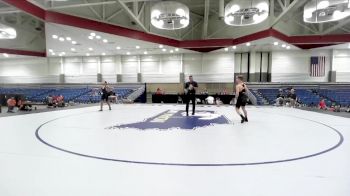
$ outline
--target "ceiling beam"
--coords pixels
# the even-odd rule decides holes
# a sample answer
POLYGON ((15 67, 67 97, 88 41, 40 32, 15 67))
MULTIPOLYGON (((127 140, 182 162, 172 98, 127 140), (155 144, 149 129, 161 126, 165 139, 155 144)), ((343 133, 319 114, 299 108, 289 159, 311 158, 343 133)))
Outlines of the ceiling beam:
POLYGON ((0 53, 4 53, 18 55, 30 56, 41 57, 46 57, 46 52, 30 51, 24 50, 12 49, 4 48, 0 48, 0 53))
POLYGON ((27 1, 9 0, 1 0, 4 2, 9 5, 14 7, 27 13, 28 13, 33 16, 43 20, 45 19, 45 10, 38 6, 31 3, 32 2, 27 1))
POLYGON ((125 9, 121 9, 115 12, 107 18, 106 17, 105 21, 109 21, 119 14, 123 12, 124 10, 125 9))
POLYGON ((341 27, 339 28, 347 33, 350 33, 350 30, 344 27, 341 27))
POLYGON ((309 27, 306 25, 302 23, 301 23, 297 20, 293 19, 293 22, 302 27, 303 28, 304 28, 310 31, 315 34, 318 34, 320 32, 316 31, 310 27, 309 27))
POLYGON ((224 25, 212 33, 208 35, 208 38, 211 38, 218 33, 230 27, 231 26, 225 25, 224 25))
POLYGON ((104 2, 88 3, 85 2, 84 4, 75 4, 71 5, 57 6, 53 6, 46 9, 48 10, 65 9, 72 8, 84 7, 91 6, 105 5, 116 4, 116 2, 114 1, 104 1, 104 2))
POLYGON ((290 1, 292 0, 284 0, 284 4, 286 8, 287 7, 290 5, 290 1))
POLYGON ((102 20, 105 20, 106 14, 105 4, 102 4, 102 20))
POLYGON ((117 4, 119 4, 129 16, 129 18, 130 16, 132 20, 137 23, 140 28, 141 26, 141 29, 145 32, 149 32, 149 31, 139 19, 127 6, 125 3, 120 0, 116 0, 117 4))
MULTIPOLYGON (((103 20, 102 16, 98 13, 97 12, 92 6, 88 6, 89 10, 93 12, 95 15, 95 17, 96 15, 98 19, 103 20)), ((86 0, 83 1, 88 4, 89 2, 86 0)))
POLYGON ((204 16, 203 29, 202 34, 202 38, 205 39, 207 38, 208 31, 209 15, 210 7, 209 9, 210 4, 210 0, 205 0, 204 5, 205 3, 204 16))
POLYGON ((286 8, 284 4, 283 4, 281 0, 277 0, 277 1, 282 9, 283 10, 287 9, 286 8))
POLYGON ((22 11, 17 9, 12 8, 8 7, 10 8, 0 8, 0 14, 7 14, 18 13, 22 11))
POLYGON ((286 14, 295 9, 301 6, 309 0, 295 0, 287 7, 283 11, 270 25, 271 28, 277 24, 286 14))
POLYGON ((138 16, 139 10, 138 2, 133 2, 132 5, 133 10, 133 14, 136 16, 138 16))
POLYGON ((187 37, 188 34, 194 31, 194 29, 196 29, 201 23, 202 25, 203 20, 200 20, 199 22, 192 26, 192 28, 190 29, 180 37, 183 39, 186 37, 187 37))
POLYGON ((340 28, 341 27, 342 27, 350 23, 350 18, 348 18, 343 20, 342 20, 337 23, 336 25, 332 26, 329 28, 325 30, 321 33, 322 35, 330 33, 340 28))
POLYGON ((145 9, 146 2, 143 2, 137 16, 137 18, 141 19, 140 18, 143 13, 144 13, 145 9))

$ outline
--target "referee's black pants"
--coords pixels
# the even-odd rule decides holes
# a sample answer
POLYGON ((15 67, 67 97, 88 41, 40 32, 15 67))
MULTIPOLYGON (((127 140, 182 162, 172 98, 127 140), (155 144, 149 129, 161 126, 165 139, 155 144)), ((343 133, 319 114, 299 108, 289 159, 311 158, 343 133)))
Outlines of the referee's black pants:
POLYGON ((192 102, 192 115, 196 114, 195 113, 196 98, 195 94, 190 94, 186 95, 186 112, 188 116, 189 110, 189 106, 191 100, 192 102))

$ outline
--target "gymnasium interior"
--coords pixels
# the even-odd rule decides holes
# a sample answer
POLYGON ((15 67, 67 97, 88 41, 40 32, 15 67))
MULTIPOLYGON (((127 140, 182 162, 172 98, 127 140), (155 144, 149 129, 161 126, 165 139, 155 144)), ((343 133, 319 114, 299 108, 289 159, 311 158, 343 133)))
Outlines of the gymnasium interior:
POLYGON ((192 196, 312 196, 350 196, 350 190, 350 19, 350 0, 0 0, 0 196, 192 196))

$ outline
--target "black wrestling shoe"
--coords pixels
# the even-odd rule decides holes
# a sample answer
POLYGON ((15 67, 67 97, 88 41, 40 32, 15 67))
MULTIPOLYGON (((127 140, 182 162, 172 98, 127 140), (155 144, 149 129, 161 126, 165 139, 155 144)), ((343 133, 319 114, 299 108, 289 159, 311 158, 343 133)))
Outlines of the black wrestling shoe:
POLYGON ((245 121, 246 122, 248 122, 248 118, 246 116, 245 121))
POLYGON ((241 123, 244 123, 246 118, 242 115, 240 115, 241 117, 241 123))

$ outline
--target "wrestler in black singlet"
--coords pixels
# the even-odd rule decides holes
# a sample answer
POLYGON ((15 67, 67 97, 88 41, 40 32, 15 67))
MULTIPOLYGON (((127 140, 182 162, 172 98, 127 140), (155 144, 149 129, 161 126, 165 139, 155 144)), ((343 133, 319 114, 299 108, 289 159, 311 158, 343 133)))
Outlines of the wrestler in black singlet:
POLYGON ((101 98, 102 101, 108 101, 109 92, 107 92, 107 88, 105 85, 102 89, 102 93, 101 98))
POLYGON ((238 96, 236 104, 236 108, 240 108, 242 106, 246 106, 248 98, 248 96, 246 94, 245 84, 242 84, 243 89, 240 91, 238 96))

